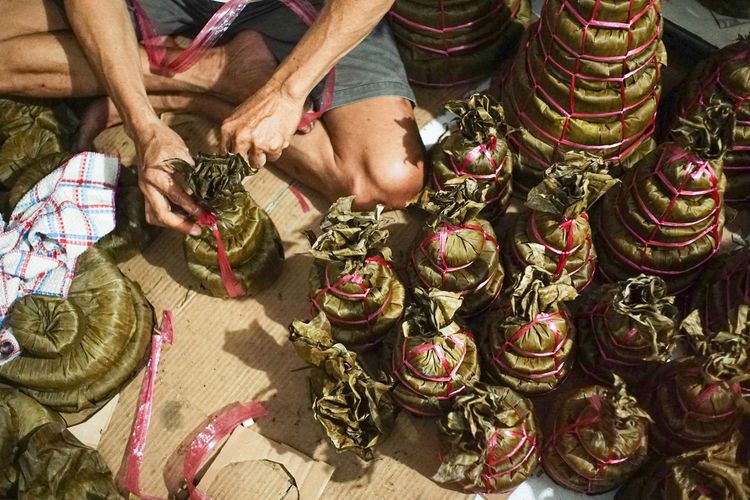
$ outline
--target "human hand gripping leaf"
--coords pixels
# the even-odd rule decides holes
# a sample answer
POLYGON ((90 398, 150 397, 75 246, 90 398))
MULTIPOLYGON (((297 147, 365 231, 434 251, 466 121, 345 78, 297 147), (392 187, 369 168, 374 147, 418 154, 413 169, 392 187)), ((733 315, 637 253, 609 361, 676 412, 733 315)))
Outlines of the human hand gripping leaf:
POLYGON ((309 322, 294 321, 290 327, 290 338, 298 355, 306 362, 314 367, 311 377, 312 407, 314 417, 323 427, 324 431, 336 449, 340 451, 351 450, 366 461, 374 458, 374 447, 389 435, 394 425, 397 409, 391 397, 392 386, 377 380, 367 373, 354 352, 348 350, 341 344, 333 343, 330 325, 323 312, 309 322))

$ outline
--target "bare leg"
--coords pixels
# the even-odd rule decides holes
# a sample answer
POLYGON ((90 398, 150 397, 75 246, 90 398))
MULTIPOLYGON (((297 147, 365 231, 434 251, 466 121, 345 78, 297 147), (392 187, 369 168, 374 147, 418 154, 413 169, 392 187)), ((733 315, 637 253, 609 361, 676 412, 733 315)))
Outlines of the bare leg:
MULTIPOLYGON (((104 90, 97 80, 60 10, 48 0, 0 0, 0 11, 13 21, 0 25, 0 71, 0 93, 34 97, 82 97, 104 95, 104 90)), ((265 80, 276 64, 272 56, 262 43, 262 37, 254 33, 247 33, 237 37, 229 44, 209 50, 199 62, 189 70, 171 77, 161 76, 150 71, 145 52, 141 48, 141 58, 145 85, 149 92, 202 92, 209 91, 226 96, 237 102, 247 95, 247 81, 265 80)))

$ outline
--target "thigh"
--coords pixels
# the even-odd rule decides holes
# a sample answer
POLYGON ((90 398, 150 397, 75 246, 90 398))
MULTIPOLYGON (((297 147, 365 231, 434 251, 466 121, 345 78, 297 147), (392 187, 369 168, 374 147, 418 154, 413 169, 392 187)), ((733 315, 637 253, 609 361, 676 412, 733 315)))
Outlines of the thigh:
POLYGON ((0 10, 6 18, 12 21, 0 24, 0 40, 6 40, 20 36, 65 30, 69 29, 62 7, 62 0, 0 0, 0 10))

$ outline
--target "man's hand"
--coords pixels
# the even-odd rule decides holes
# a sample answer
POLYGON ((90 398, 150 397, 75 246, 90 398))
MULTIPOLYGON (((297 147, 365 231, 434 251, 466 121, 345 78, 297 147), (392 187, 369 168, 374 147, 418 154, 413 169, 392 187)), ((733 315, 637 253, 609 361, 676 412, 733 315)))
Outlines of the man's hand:
POLYGON ((225 152, 241 154, 252 165, 259 168, 265 165, 266 161, 276 161, 288 146, 296 130, 302 116, 305 98, 292 95, 284 91, 283 87, 272 80, 243 103, 223 123, 221 128, 222 146, 225 152))
POLYGON ((198 237, 202 232, 200 226, 173 210, 172 204, 183 209, 189 216, 198 217, 202 210, 186 191, 180 175, 165 161, 177 158, 193 163, 188 149, 181 138, 165 124, 159 122, 148 129, 137 134, 136 144, 140 161, 139 170, 139 184, 146 200, 146 221, 152 224, 165 226, 198 237))

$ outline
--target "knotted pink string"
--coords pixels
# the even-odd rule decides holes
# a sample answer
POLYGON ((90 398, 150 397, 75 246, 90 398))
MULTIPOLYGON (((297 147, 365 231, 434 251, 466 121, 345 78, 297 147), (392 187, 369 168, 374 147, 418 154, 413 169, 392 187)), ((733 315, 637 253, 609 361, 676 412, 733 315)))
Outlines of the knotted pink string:
POLYGON ((116 478, 118 488, 122 494, 132 494, 143 500, 159 500, 159 498, 141 494, 140 485, 140 476, 151 418, 153 406, 154 391, 163 343, 172 344, 174 339, 174 331, 172 314, 171 310, 164 310, 160 330, 155 330, 152 336, 151 352, 138 398, 137 406, 126 451, 116 478))
MULTIPOLYGON (((138 26, 142 36, 144 46, 152 71, 170 75, 186 71, 196 63, 211 47, 215 45, 249 3, 254 0, 230 0, 219 8, 191 42, 189 46, 173 57, 169 57, 165 43, 167 37, 159 36, 152 22, 138 0, 129 0, 133 8, 138 26)), ((323 115, 332 106, 335 82, 335 69, 331 69, 325 79, 321 106, 319 110, 304 113, 297 129, 304 129, 323 115)), ((306 0, 279 0, 291 10, 309 27, 313 24, 317 16, 316 9, 306 0)))
MULTIPOLYGON (((537 438, 529 435, 528 430, 523 419, 519 430, 498 429, 491 436, 488 441, 488 453, 487 458, 484 463, 484 471, 482 475, 483 480, 488 492, 495 492, 494 479, 498 477, 510 475, 525 465, 532 457, 537 448, 537 438), (504 455, 496 456, 497 449, 501 443, 500 442, 504 436, 518 438, 520 438, 514 447, 504 455), (529 446, 523 457, 514 464, 512 462, 517 453, 528 443, 529 446), (497 466, 509 462, 508 467, 497 471, 497 466)), ((518 415, 518 410, 513 408, 514 412, 518 415)))
POLYGON ((268 415, 267 410, 258 401, 251 401, 246 403, 238 403, 232 406, 222 413, 212 419, 210 423, 194 438, 189 447, 183 461, 183 472, 190 500, 210 500, 211 497, 195 487, 195 478, 200 468, 206 461, 211 451, 227 436, 236 428, 249 419, 256 419, 268 415))
POLYGON ((203 211, 196 221, 199 225, 207 227, 211 229, 215 239, 217 250, 217 259, 221 277, 227 295, 232 298, 243 296, 246 292, 237 279, 231 267, 221 236, 218 225, 218 220, 215 215, 207 211, 203 211))

